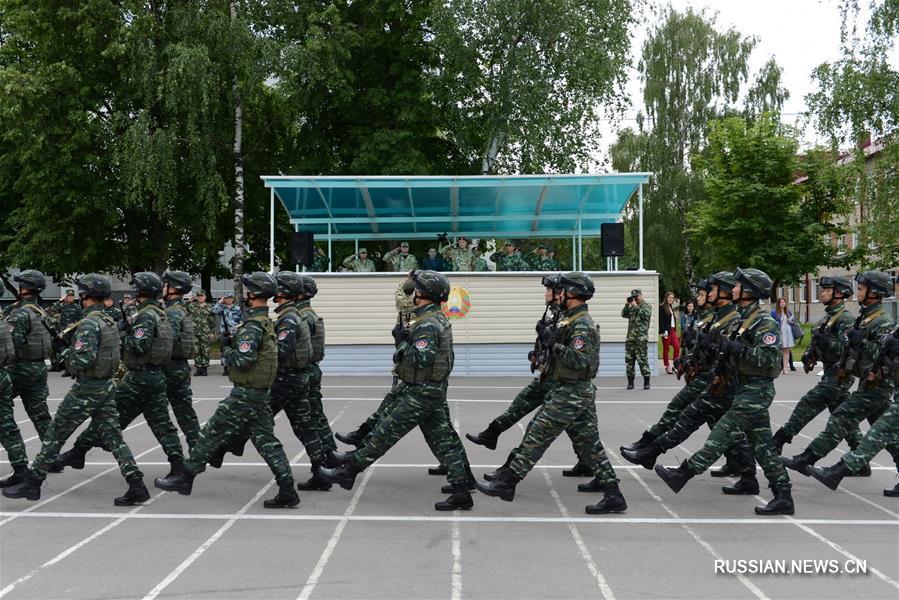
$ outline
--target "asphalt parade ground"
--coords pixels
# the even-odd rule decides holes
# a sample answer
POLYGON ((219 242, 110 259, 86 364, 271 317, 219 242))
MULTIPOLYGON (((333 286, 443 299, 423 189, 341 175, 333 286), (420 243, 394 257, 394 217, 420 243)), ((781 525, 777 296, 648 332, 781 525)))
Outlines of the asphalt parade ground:
MULTIPOLYGON (((596 380, 600 434, 618 473, 629 508, 625 514, 594 517, 583 512, 601 496, 577 492, 576 484, 587 480, 560 475, 575 459, 567 436, 556 441, 533 472, 519 486, 513 504, 474 493, 475 509, 445 514, 432 510, 445 479, 428 475, 425 467, 435 464, 419 431, 412 432, 371 468, 358 477, 353 491, 303 492, 297 509, 266 510, 261 502, 276 492, 270 472, 250 444, 243 458, 229 456, 221 470, 209 469, 196 479, 191 497, 160 491, 151 482, 169 470, 163 452, 141 418, 124 433, 145 475, 152 499, 142 507, 118 508, 111 501, 126 488, 112 456, 95 448, 84 469, 49 475, 38 502, 0 498, 0 598, 129 598, 450 598, 619 598, 899 598, 899 501, 881 494, 896 482, 896 469, 886 452, 875 457, 873 477, 846 479, 837 493, 793 472, 795 517, 755 517, 752 507, 772 497, 760 471, 761 497, 724 497, 719 488, 728 481, 699 475, 675 496, 655 474, 621 461, 618 446, 634 441, 682 385, 672 376, 659 376, 651 391, 625 391, 622 378, 596 380), (730 572, 716 574, 716 559, 730 572)), ((449 390, 451 412, 461 433, 481 431, 528 381, 522 378, 453 378, 449 390)), ((352 430, 373 410, 390 385, 390 378, 326 377, 324 389, 326 411, 335 431, 352 430)), ((802 394, 814 384, 815 376, 791 374, 778 379, 772 422, 782 424, 802 394)), ((476 477, 498 466, 522 437, 521 427, 504 433, 495 452, 464 441, 476 477)), ((195 407, 202 423, 231 387, 216 366, 209 377, 194 378, 195 407)), ((276 419, 276 431, 291 459, 297 481, 308 477, 309 465, 283 414, 276 419)), ((32 459, 40 442, 18 399, 15 413, 32 459)), ((675 465, 706 440, 705 427, 681 448, 660 458, 662 464, 675 465)), ((50 374, 52 413, 72 381, 50 374)), ((802 433, 813 436, 825 426, 821 416, 802 433)), ((809 439, 801 435, 786 451, 797 454, 809 439)), ((10 471, 5 452, 0 455, 0 474, 10 471)), ((844 446, 820 463, 832 464, 844 446)))

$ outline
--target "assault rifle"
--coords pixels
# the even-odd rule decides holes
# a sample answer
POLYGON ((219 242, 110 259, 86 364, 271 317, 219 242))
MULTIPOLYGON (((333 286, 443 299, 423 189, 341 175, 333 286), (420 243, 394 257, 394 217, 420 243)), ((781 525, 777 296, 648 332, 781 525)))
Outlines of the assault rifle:
POLYGON ((739 329, 737 327, 729 337, 721 341, 718 350, 718 358, 715 366, 712 372, 712 380, 709 384, 707 389, 713 396, 720 396, 729 381, 730 375, 727 363, 730 353, 728 341, 735 341, 739 333, 739 329))
POLYGON ((853 341, 858 335, 862 334, 861 323, 864 315, 859 315, 848 335, 848 342, 844 347, 838 362, 837 381, 842 384, 851 374, 861 357, 863 351, 862 347, 853 341))
POLYGON ((533 373, 538 370, 541 372, 540 379, 542 382, 547 374, 552 347, 558 334, 558 330, 557 326, 562 311, 553 311, 553 319, 548 325, 546 322, 546 317, 550 312, 550 306, 547 305, 543 316, 537 324, 535 328, 537 333, 534 348, 527 356, 531 362, 531 372, 533 373))
MULTIPOLYGON (((804 353, 801 359, 805 373, 811 372, 823 354, 820 346, 822 338, 828 334, 828 329, 827 327, 828 319, 824 319, 820 326, 813 332, 811 341, 808 347, 804 353)), ((830 333, 834 333, 831 329, 830 333)))
POLYGON ((874 387, 878 381, 895 377, 894 371, 899 363, 899 326, 885 337, 881 349, 872 365, 868 368, 866 374, 863 378, 861 383, 862 389, 868 389, 874 387))

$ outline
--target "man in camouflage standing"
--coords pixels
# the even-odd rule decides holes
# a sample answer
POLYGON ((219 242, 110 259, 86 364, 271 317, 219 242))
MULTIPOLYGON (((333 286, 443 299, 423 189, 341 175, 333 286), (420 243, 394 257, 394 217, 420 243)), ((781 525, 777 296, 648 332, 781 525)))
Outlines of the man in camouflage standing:
POLYGON ((512 241, 506 241, 503 250, 495 252, 490 256, 490 260, 497 264, 497 271, 526 271, 530 268, 528 264, 517 251, 512 241))
POLYGON ((103 312, 103 300, 111 295, 111 282, 103 275, 89 274, 79 278, 76 282, 85 312, 71 336, 71 345, 66 348, 64 341, 60 349, 66 363, 66 370, 75 377, 75 382, 63 400, 48 429, 40 451, 21 482, 2 491, 6 497, 39 500, 42 485, 66 439, 87 419, 91 420, 89 429, 96 431, 104 448, 114 455, 129 486, 128 492, 114 500, 116 506, 130 506, 150 500, 149 493, 143 482, 143 476, 122 437, 113 394, 114 387, 111 378, 117 367, 120 353, 120 341, 115 322, 103 312))
POLYGON ((529 255, 528 259, 529 269, 536 271, 547 271, 551 270, 551 264, 547 256, 546 247, 541 244, 529 255))
POLYGON ((0 481, 0 488, 5 488, 24 481, 28 463, 24 442, 14 416, 13 389, 11 381, 5 367, 14 359, 15 349, 10 331, 4 323, 0 323, 0 444, 7 452, 10 464, 13 469, 13 474, 0 481))
POLYGON ((446 500, 435 504, 435 511, 469 510, 474 506, 468 486, 470 479, 466 467, 468 463, 461 441, 452 426, 446 406, 447 379, 454 365, 453 343, 450 323, 441 310, 440 303, 446 300, 450 291, 450 283, 445 275, 432 271, 417 271, 414 276, 416 311, 409 329, 404 331, 394 356, 397 376, 400 381, 396 388, 396 403, 393 409, 383 416, 358 450, 344 456, 344 463, 335 469, 319 468, 321 478, 351 490, 356 476, 370 466, 416 426, 420 428, 429 446, 442 465, 446 466, 452 493, 446 500))
POLYGON ((408 273, 418 268, 418 262, 415 256, 409 253, 409 246, 408 242, 402 242, 398 247, 385 254, 383 258, 384 262, 389 266, 392 271, 404 272, 408 273))
POLYGON ((562 268, 559 262, 555 257, 556 251, 552 248, 548 248, 546 256, 546 270, 553 271, 558 271, 562 268))
MULTIPOLYGON (((122 358, 128 370, 121 382, 115 386, 115 404, 118 412, 120 429, 124 431, 138 416, 142 415, 166 454, 173 474, 182 470, 183 454, 177 430, 170 419, 166 394, 166 380, 163 369, 171 359, 173 347, 173 334, 171 325, 159 301, 163 291, 163 280, 154 272, 139 272, 134 275, 131 282, 138 301, 138 310, 132 322, 121 321, 117 328, 127 333, 122 340, 122 358)), ((60 455, 56 462, 55 468, 70 466, 76 469, 83 468, 86 454, 90 449, 103 443, 103 436, 98 426, 92 424, 76 440, 72 449, 60 455)))
POLYGON ((619 513, 626 511, 627 505, 618 485, 619 481, 609 461, 599 436, 595 404, 596 388, 592 382, 599 368, 600 338, 599 331, 589 314, 587 303, 594 295, 595 287, 590 277, 582 272, 571 272, 560 276, 562 318, 548 340, 551 350, 550 359, 546 366, 549 388, 545 401, 528 426, 522 442, 511 454, 508 468, 500 471, 496 478, 485 484, 478 482, 476 487, 483 493, 509 501, 513 500, 517 484, 530 472, 551 444, 563 431, 568 432, 579 458, 599 480, 604 497, 598 504, 585 507, 587 514, 619 513))
POLYGON ((298 313, 310 331, 312 346, 312 357, 308 368, 309 378, 309 385, 308 394, 313 426, 318 435, 326 455, 337 450, 333 433, 323 409, 321 388, 322 374, 319 364, 325 355, 325 321, 312 309, 311 300, 318 292, 317 283, 311 275, 303 275, 303 295, 296 305, 298 313))
POLYGON ((185 307, 194 324, 195 340, 196 345, 194 359, 195 369, 194 376, 207 376, 210 359, 210 345, 213 339, 213 331, 215 324, 215 319, 210 306, 206 301, 207 297, 205 290, 198 290, 193 298, 185 307))
MULTIPOLYGON (((48 309, 47 313, 52 319, 53 323, 58 331, 62 331, 72 324, 80 320, 82 314, 82 310, 79 304, 75 302, 75 291, 72 289, 66 289, 62 298, 48 309)), ((51 347, 51 353, 50 357, 51 365, 50 371, 63 371, 63 362, 60 356, 51 347)))
POLYGON ((736 269, 734 276, 736 283, 733 293, 742 321, 734 337, 726 339, 722 352, 736 385, 733 403, 713 428, 703 448, 676 468, 668 468, 656 464, 655 471, 676 494, 690 479, 706 470, 743 435, 747 436, 755 459, 762 468, 775 497, 765 506, 755 507, 755 513, 759 515, 793 515, 794 509, 789 476, 774 449, 771 431, 769 410, 775 395, 774 380, 781 372, 782 353, 779 327, 769 312, 760 306, 760 300, 770 298, 772 283, 768 275, 756 268, 736 269))
POLYGON ((233 333, 240 324, 242 315, 240 307, 234 304, 234 292, 226 292, 223 296, 211 309, 212 314, 220 317, 219 328, 219 334, 221 354, 221 363, 223 367, 223 375, 228 376, 229 365, 224 349, 232 345, 233 333))
POLYGON ((231 366, 229 377, 234 385, 228 397, 219 404, 214 414, 202 428, 197 443, 192 449, 183 469, 154 481, 158 488, 190 496, 195 477, 205 470, 206 465, 218 452, 221 447, 229 447, 244 431, 249 434, 250 439, 275 476, 279 490, 275 497, 264 502, 265 508, 285 508, 298 506, 300 499, 296 492, 290 466, 282 445, 274 434, 274 421, 270 404, 269 390, 275 380, 278 357, 277 341, 272 322, 268 316, 267 300, 276 294, 278 285, 274 275, 262 272, 256 272, 241 278, 247 294, 247 320, 240 324, 235 331, 233 347, 225 347, 224 352, 231 366))
POLYGON ((474 266, 475 256, 473 252, 469 247, 469 240, 461 235, 456 242, 450 244, 445 236, 442 235, 438 237, 439 253, 445 258, 447 270, 456 271, 474 271, 474 266))
POLYGON ((633 289, 621 313, 621 317, 628 319, 628 327, 625 345, 625 362, 626 374, 628 382, 627 389, 634 389, 635 370, 634 365, 635 361, 639 363, 640 369, 644 382, 644 389, 650 389, 650 378, 651 372, 647 356, 648 333, 651 320, 651 307, 644 301, 641 289, 633 289))
POLYGON ((199 423, 193 405, 191 385, 191 368, 187 361, 195 356, 195 325, 187 309, 183 296, 191 290, 192 280, 188 273, 181 271, 166 271, 162 277, 164 283, 163 298, 165 302, 165 312, 173 331, 173 348, 171 358, 163 370, 166 382, 166 395, 179 427, 184 434, 189 449, 195 444, 199 434, 199 423))
MULTIPOLYGON (((881 349, 882 340, 895 325, 883 306, 883 298, 891 296, 893 284, 888 273, 877 271, 866 271, 855 276, 858 286, 857 297, 861 310, 853 325, 846 333, 846 346, 838 365, 837 381, 841 383, 851 376, 858 377, 860 381, 865 382, 869 371, 881 349)), ((813 465, 831 451, 866 418, 872 426, 889 405, 894 386, 890 379, 861 384, 830 416, 824 431, 819 434, 802 453, 791 458, 785 458, 784 463, 787 467, 808 476, 813 465)), ((886 445, 895 462, 899 465, 899 443, 886 445)))
POLYGON ((311 270, 317 272, 324 272, 328 271, 328 266, 330 263, 330 259, 321 248, 316 248, 313 259, 313 264, 311 270))
POLYGON ((51 337, 46 324, 47 314, 39 305, 40 294, 46 287, 45 276, 38 270, 25 270, 15 275, 13 279, 19 285, 18 298, 6 320, 13 339, 15 356, 6 369, 12 383, 13 397, 21 396, 25 410, 42 441, 51 421, 47 403, 49 392, 47 381, 47 368, 45 361, 49 356, 51 348, 51 337))
POLYGON ((112 318, 113 321, 117 323, 122 320, 124 316, 122 312, 119 308, 115 306, 113 299, 111 297, 104 299, 103 305, 103 312, 112 318))
POLYGON ((368 258, 367 248, 359 248, 358 253, 348 256, 341 265, 349 271, 358 273, 365 272, 375 272, 376 270, 375 263, 368 258))

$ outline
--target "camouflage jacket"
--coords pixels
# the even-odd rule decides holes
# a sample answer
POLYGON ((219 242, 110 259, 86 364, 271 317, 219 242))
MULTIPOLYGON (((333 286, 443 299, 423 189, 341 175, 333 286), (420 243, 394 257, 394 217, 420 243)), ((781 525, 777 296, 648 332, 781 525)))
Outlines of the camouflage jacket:
POLYGON ((473 271, 475 256, 473 252, 470 248, 461 249, 452 245, 448 245, 440 247, 439 252, 447 259, 447 269, 454 271, 473 271))
POLYGON ((355 254, 348 257, 343 261, 342 265, 350 271, 355 272, 375 272, 376 270, 374 262, 370 259, 361 260, 355 254))
POLYGON ((648 333, 651 320, 652 311, 650 305, 644 301, 635 306, 625 305, 621 313, 621 317, 629 320, 626 341, 646 341, 648 338, 648 333))
POLYGON ((520 254, 516 253, 509 254, 501 251, 492 254, 490 258, 497 266, 497 270, 502 271, 525 271, 530 270, 530 267, 526 261, 522 258, 520 254))
POLYGON ((395 250, 392 250, 385 254, 383 258, 384 262, 389 266, 391 271, 407 272, 407 273, 418 268, 418 262, 415 256, 411 254, 403 255, 395 250))
POLYGON ((47 311, 57 325, 60 330, 64 329, 69 325, 76 322, 81 319, 83 310, 77 302, 67 303, 63 301, 58 301, 51 306, 47 311))

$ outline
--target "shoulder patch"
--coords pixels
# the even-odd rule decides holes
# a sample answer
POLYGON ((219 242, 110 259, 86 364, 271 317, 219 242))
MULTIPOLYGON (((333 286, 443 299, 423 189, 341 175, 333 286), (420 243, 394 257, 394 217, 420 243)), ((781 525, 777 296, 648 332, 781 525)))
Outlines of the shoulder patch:
POLYGON ((420 350, 422 350, 426 349, 429 345, 429 343, 427 339, 421 339, 416 342, 415 343, 415 347, 420 350))
POLYGON ((81 350, 84 346, 85 345, 83 341, 81 340, 76 340, 74 344, 74 350, 79 351, 77 350, 81 350))
POLYGON ((585 340, 584 340, 583 336, 576 336, 572 341, 572 345, 574 349, 579 350, 583 348, 585 344, 585 340))
POLYGON ((763 344, 769 346, 777 342, 777 336, 772 333, 768 333, 764 335, 762 340, 763 344))
POLYGON ((287 338, 289 334, 289 332, 285 329, 286 330, 281 330, 278 334, 278 340, 283 340, 287 338))
POLYGON ((146 335, 146 331, 144 328, 140 327, 134 330, 134 334, 133 334, 136 339, 141 339, 145 337, 146 335))
POLYGON ((249 351, 251 346, 250 346, 249 342, 243 341, 239 346, 238 350, 243 353, 245 353, 249 351))

